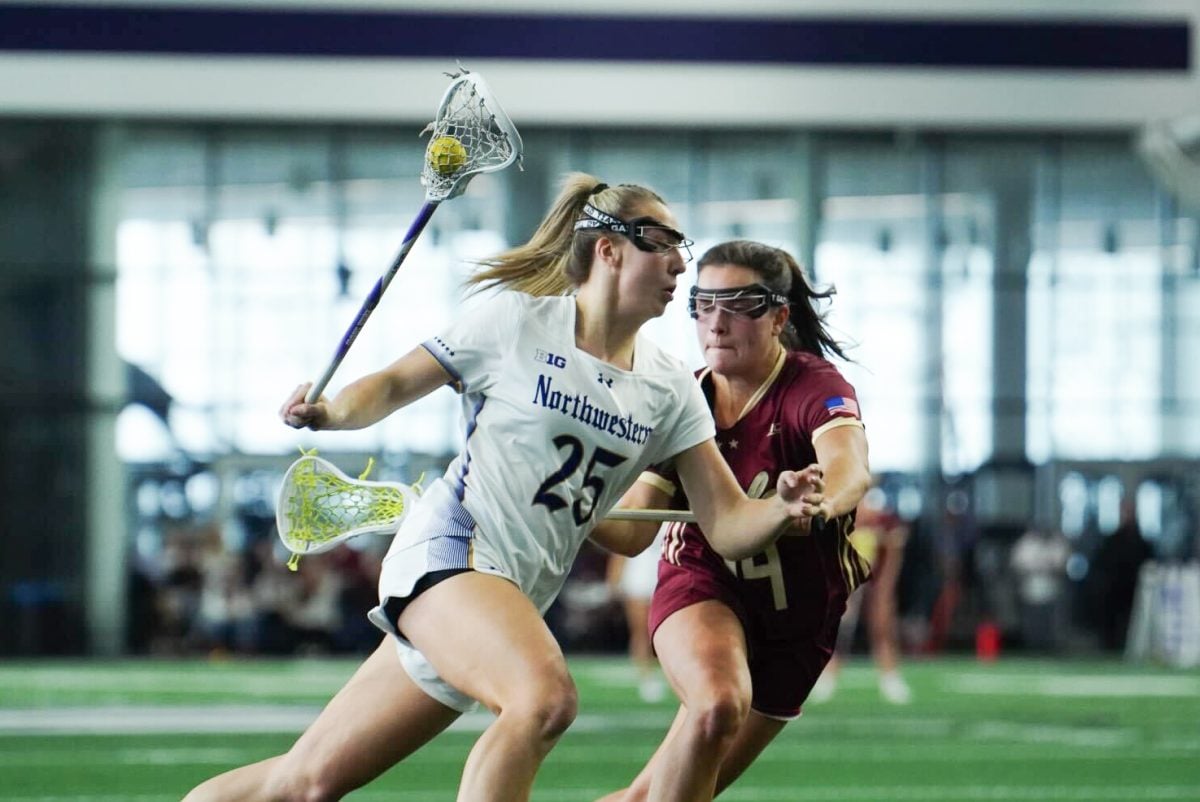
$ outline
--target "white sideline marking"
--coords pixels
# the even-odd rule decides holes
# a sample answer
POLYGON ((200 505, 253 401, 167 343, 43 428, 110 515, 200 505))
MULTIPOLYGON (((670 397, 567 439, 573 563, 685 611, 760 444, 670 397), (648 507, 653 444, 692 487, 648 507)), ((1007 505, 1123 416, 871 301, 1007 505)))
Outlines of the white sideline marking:
MULTIPOLYGON (((99 765, 232 766, 244 764, 249 756, 244 748, 207 747, 168 747, 107 750, 61 750, 45 749, 0 755, 0 767, 42 767, 99 765)), ((876 764, 930 764, 971 761, 1028 765, 1045 762, 1055 763, 1067 759, 1074 761, 1105 761, 1113 759, 1113 752, 1094 750, 1067 754, 1060 750, 1048 750, 1032 744, 1025 748, 1011 747, 999 751, 994 744, 956 745, 953 751, 922 746, 903 749, 899 744, 866 749, 855 748, 855 759, 876 764)), ((640 764, 649 752, 641 745, 605 746, 561 744, 553 752, 553 759, 557 764, 590 765, 600 762, 640 764)), ((758 758, 757 763, 794 765, 798 761, 846 761, 845 747, 777 743, 758 758)), ((434 741, 419 750, 420 759, 425 762, 460 766, 467 752, 466 745, 434 741)), ((1121 748, 1120 759, 1177 763, 1180 759, 1179 752, 1164 752, 1148 747, 1133 749, 1121 748)))
POLYGON ((168 692, 175 696, 207 695, 227 693, 234 687, 239 695, 263 698, 302 698, 310 695, 324 700, 334 692, 352 675, 355 664, 311 662, 298 661, 293 665, 273 667, 265 673, 262 667, 233 665, 214 670, 205 663, 182 663, 176 671, 162 671, 160 667, 131 665, 118 668, 60 666, 39 668, 35 671, 20 667, 10 668, 0 667, 0 685, 11 691, 22 689, 26 695, 59 691, 87 691, 94 694, 145 693, 153 691, 168 692))
POLYGON ((47 734, 68 734, 225 733, 233 731, 241 733, 263 733, 300 732, 312 722, 320 710, 309 706, 261 705, 212 705, 203 707, 127 706, 76 708, 72 707, 17 710, 0 710, 0 733, 47 734))
MULTIPOLYGON (((21 709, 0 709, 0 734, 143 734, 166 733, 190 734, 211 733, 300 733, 316 718, 320 708, 306 705, 123 706, 73 707, 21 709)), ((665 710, 653 711, 579 715, 572 726, 574 732, 603 732, 621 730, 666 731, 674 711, 665 710)), ((495 718, 489 712, 465 714, 450 727, 453 731, 481 733, 495 718)))
POLYGON ((963 673, 947 676, 943 682, 945 689, 964 694, 1031 696, 1136 698, 1141 697, 1200 697, 1200 678, 1180 676, 1140 675, 1106 676, 1086 675, 1053 675, 1041 676, 963 673))
POLYGON ((1134 743, 1138 740, 1138 732, 1129 728, 1105 728, 1023 723, 1002 721, 981 721, 967 727, 967 737, 974 739, 1015 741, 1027 744, 1061 744, 1070 746, 1115 748, 1134 743))
MULTIPOLYGON (((311 706, 245 705, 176 706, 162 706, 74 708, 39 708, 23 710, 0 710, 0 734, 224 734, 230 732, 264 734, 300 734, 320 712, 311 706)), ((934 762, 952 758, 950 753, 905 748, 904 740, 915 736, 947 738, 955 731, 955 722, 949 718, 847 717, 835 720, 814 719, 786 731, 760 759, 768 761, 821 752, 823 734, 868 734, 900 740, 872 758, 884 762, 934 762)), ((1090 751, 1120 749, 1140 751, 1138 730, 1129 728, 1072 726, 995 720, 976 721, 958 735, 962 747, 999 742, 1030 745, 1055 744, 1090 751)), ((572 732, 666 731, 673 711, 663 710, 625 710, 604 714, 581 714, 572 725, 572 732)), ((176 762, 226 763, 218 751, 192 750, 190 758, 179 751, 159 751, 160 759, 176 762)), ((462 733, 481 733, 495 718, 488 712, 463 715, 450 729, 462 733)), ((586 762, 597 757, 594 746, 576 755, 569 741, 554 750, 558 760, 586 762)), ((1191 741, 1150 745, 1147 758, 1193 750, 1191 741)), ((996 754, 990 759, 1018 759, 1018 752, 996 754)), ((0 755, 0 765, 7 765, 4 755, 0 755)), ((1019 759, 1037 759, 1037 754, 1019 759)))

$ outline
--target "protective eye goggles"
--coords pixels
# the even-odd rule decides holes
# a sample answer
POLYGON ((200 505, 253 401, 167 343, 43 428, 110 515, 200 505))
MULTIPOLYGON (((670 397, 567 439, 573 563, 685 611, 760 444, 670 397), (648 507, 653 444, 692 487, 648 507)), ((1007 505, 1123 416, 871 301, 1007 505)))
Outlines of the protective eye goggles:
POLYGON ((761 318, 770 309, 788 305, 787 297, 761 284, 753 284, 740 287, 717 290, 705 290, 693 285, 689 294, 688 307, 689 315, 695 319, 713 314, 719 310, 732 315, 753 319, 761 318))
POLYGON ((643 217, 627 221, 608 214, 589 204, 585 204, 582 211, 584 216, 575 221, 574 230, 603 229, 626 236, 639 250, 660 254, 679 249, 685 263, 691 262, 693 258, 691 247, 694 243, 678 230, 668 227, 651 217, 643 217))

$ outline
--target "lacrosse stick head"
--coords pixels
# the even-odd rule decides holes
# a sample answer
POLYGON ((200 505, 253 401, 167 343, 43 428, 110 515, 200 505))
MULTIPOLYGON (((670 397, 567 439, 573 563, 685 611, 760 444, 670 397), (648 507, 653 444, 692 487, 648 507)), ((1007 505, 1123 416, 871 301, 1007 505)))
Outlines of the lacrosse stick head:
POLYGON ((442 100, 435 119, 423 132, 430 134, 421 176, 422 185, 426 188, 426 202, 439 202, 462 194, 471 178, 479 174, 502 170, 522 158, 523 144, 515 126, 496 100, 480 75, 462 69, 453 79, 442 100))
POLYGON ((394 533, 419 496, 414 488, 398 483, 352 479, 325 459, 309 454, 297 459, 286 472, 277 497, 276 520, 279 536, 288 550, 297 555, 320 553, 331 549, 342 541, 361 535, 394 533))

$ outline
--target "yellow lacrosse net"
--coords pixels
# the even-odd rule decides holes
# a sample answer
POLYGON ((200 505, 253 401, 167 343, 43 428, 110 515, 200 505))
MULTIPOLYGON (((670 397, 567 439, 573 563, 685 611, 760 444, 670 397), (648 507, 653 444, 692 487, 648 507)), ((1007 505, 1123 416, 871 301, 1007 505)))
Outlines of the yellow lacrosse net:
POLYGON ((301 555, 323 552, 345 539, 365 534, 390 534, 396 530, 419 494, 419 487, 390 482, 366 481, 373 464, 373 458, 358 479, 352 479, 332 464, 310 452, 295 461, 285 475, 277 501, 276 519, 280 538, 292 554, 288 564, 294 571, 301 555))

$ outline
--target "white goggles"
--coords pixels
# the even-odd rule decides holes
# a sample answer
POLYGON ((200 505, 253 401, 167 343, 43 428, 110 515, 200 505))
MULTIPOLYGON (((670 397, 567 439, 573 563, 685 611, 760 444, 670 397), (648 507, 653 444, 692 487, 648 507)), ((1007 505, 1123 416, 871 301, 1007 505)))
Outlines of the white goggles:
POLYGON ((761 318, 769 309, 787 305, 788 301, 787 297, 761 284, 746 285, 747 286, 717 290, 708 290, 693 286, 689 294, 688 311, 691 317, 696 318, 713 314, 719 310, 732 315, 753 319, 761 318))

